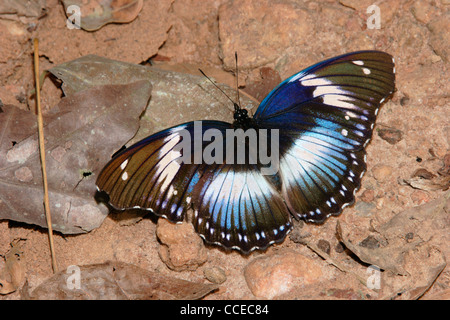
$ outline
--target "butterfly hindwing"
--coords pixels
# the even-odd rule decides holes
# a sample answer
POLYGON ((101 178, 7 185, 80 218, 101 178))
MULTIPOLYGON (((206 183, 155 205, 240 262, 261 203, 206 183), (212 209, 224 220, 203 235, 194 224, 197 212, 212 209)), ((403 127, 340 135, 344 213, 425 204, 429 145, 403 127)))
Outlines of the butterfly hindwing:
POLYGON ((291 221, 289 212, 283 200, 273 186, 261 173, 258 167, 250 165, 234 165, 222 164, 215 167, 203 176, 196 188, 196 203, 193 223, 196 230, 207 242, 219 244, 227 248, 237 248, 246 253, 256 249, 263 249, 275 242, 282 241, 291 228, 291 221))

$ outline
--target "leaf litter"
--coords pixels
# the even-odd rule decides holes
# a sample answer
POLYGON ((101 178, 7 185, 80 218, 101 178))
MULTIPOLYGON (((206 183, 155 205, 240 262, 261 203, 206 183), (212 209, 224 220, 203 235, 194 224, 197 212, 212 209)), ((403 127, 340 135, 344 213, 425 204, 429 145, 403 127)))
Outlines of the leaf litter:
MULTIPOLYGON (((46 147, 48 153, 47 166, 50 193, 53 228, 57 231, 67 234, 85 233, 101 225, 108 212, 106 207, 98 204, 95 199, 95 175, 85 173, 97 173, 110 158, 113 153, 133 137, 139 127, 139 117, 146 109, 151 93, 152 87, 149 81, 142 80, 115 84, 99 85, 72 91, 44 116, 46 147)), ((0 219, 7 219, 46 227, 45 218, 42 214, 42 179, 38 152, 36 122, 34 113, 21 110, 7 104, 0 115, 0 122, 6 124, 2 129, 0 139, 0 185, 0 219)))
POLYGON ((407 209, 394 216, 391 220, 374 229, 368 236, 366 232, 361 232, 368 240, 369 236, 376 241, 377 245, 367 246, 357 235, 359 231, 345 223, 337 222, 337 234, 346 247, 364 263, 368 265, 374 265, 382 270, 382 292, 378 293, 385 299, 399 298, 404 299, 418 299, 427 291, 447 265, 445 257, 448 253, 449 231, 450 192, 446 192, 442 197, 420 206, 407 209))
POLYGON ((173 277, 169 277, 143 269, 134 265, 117 261, 108 261, 104 263, 81 266, 61 271, 43 282, 31 292, 25 285, 21 293, 23 299, 40 300, 161 300, 192 300, 202 298, 219 287, 213 284, 206 284, 184 280, 173 277), (82 277, 83 281, 78 281, 76 277, 82 277))

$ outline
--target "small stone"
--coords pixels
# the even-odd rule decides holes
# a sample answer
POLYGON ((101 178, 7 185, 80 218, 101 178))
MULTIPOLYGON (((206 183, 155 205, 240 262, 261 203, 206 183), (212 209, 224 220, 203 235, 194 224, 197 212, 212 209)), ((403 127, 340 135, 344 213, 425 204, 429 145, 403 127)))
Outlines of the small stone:
POLYGON ((414 204, 419 205, 429 202, 431 200, 430 196, 427 192, 420 190, 415 190, 411 195, 410 197, 414 204))
POLYGON ((372 202, 374 200, 375 194, 374 190, 368 189, 366 190, 365 190, 361 196, 361 200, 365 202, 372 202))
POLYGON ((392 167, 391 167, 387 165, 381 165, 381 164, 373 167, 372 170, 373 177, 378 181, 382 182, 386 180, 392 175, 393 171, 392 167))
POLYGON ((414 233, 410 232, 405 235, 405 239, 409 242, 414 238, 414 233))
POLYGON ((160 218, 158 221, 156 232, 157 236, 161 243, 159 250, 159 254, 162 261, 171 269, 175 271, 184 271, 188 270, 193 271, 195 270, 206 261, 207 257, 203 241, 195 232, 192 224, 188 223, 175 224, 168 221, 166 219, 160 218))
POLYGON ((376 206, 374 203, 371 203, 362 201, 358 201, 355 206, 356 213, 359 217, 360 216, 366 217, 371 215, 375 212, 376 206))
POLYGON ((402 131, 401 131, 397 129, 382 129, 378 130, 378 135, 384 140, 390 144, 394 145, 395 144, 402 140, 403 135, 402 131))
POLYGON ((281 250, 274 254, 261 257, 253 260, 245 267, 244 274, 247 284, 250 289, 255 296, 270 299, 274 297, 288 292, 295 287, 301 287, 313 283, 323 276, 322 266, 317 262, 303 255, 292 250, 281 250))
POLYGON ((408 96, 405 96, 400 99, 400 104, 403 106, 407 105, 409 103, 410 99, 408 96))
POLYGON ((225 272, 222 268, 214 266, 214 267, 205 268, 204 271, 204 275, 207 280, 211 282, 216 284, 220 284, 224 283, 227 279, 225 272))
POLYGON ((377 210, 381 210, 383 208, 384 202, 385 201, 384 198, 380 197, 382 198, 378 198, 376 202, 376 208, 377 210))
POLYGON ((380 248, 380 244, 379 242, 374 236, 370 235, 369 236, 359 243, 359 246, 370 249, 380 248))
POLYGON ((330 254, 330 243, 327 241, 323 239, 320 239, 318 242, 318 248, 322 250, 324 252, 328 254, 330 254))
POLYGON ((335 250, 337 253, 341 253, 345 251, 345 249, 344 245, 340 242, 335 246, 335 250))

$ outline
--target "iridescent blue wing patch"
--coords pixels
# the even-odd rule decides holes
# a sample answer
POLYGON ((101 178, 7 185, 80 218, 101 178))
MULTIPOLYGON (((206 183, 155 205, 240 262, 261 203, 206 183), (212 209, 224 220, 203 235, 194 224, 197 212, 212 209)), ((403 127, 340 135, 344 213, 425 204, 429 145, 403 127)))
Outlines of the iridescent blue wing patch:
POLYGON ((211 167, 208 173, 203 176, 198 186, 195 198, 196 199, 193 224, 196 230, 207 242, 221 245, 227 248, 238 249, 246 253, 256 249, 264 249, 273 243, 282 241, 291 228, 291 220, 290 215, 283 200, 276 189, 261 173, 257 166, 247 165, 232 165, 225 164, 211 167))

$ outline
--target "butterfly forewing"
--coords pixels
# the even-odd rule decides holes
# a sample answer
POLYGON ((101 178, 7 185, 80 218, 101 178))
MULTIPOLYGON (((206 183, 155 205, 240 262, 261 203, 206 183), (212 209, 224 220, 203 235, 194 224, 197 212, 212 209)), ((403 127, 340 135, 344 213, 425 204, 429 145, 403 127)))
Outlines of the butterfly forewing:
POLYGON ((340 213, 343 207, 353 202, 355 190, 359 187, 361 178, 365 170, 365 155, 364 148, 371 137, 376 116, 380 105, 394 90, 394 64, 391 56, 381 52, 368 51, 349 54, 327 60, 309 68, 287 79, 262 102, 255 115, 258 125, 280 129, 280 173, 283 189, 282 193, 291 212, 310 221, 321 222, 330 215, 340 213))
POLYGON ((157 214, 166 217, 172 221, 179 221, 183 219, 191 201, 191 190, 200 177, 199 165, 186 164, 180 161, 181 153, 177 148, 183 139, 179 131, 192 129, 193 125, 189 123, 168 129, 144 139, 120 153, 107 164, 100 174, 97 180, 98 189, 106 192, 109 196, 109 202, 114 208, 121 209, 139 208, 153 211, 157 214))

